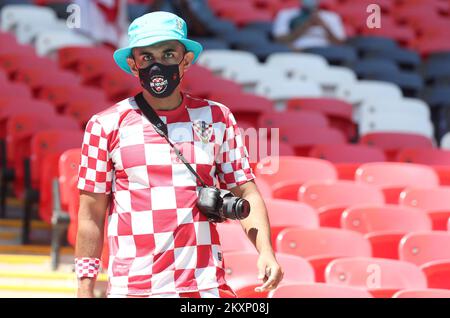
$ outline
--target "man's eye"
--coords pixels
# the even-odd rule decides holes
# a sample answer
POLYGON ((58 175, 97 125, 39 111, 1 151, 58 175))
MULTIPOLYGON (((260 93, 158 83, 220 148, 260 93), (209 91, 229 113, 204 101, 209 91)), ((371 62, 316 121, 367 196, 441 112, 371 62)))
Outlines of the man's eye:
POLYGON ((151 57, 149 55, 145 55, 143 58, 144 61, 150 61, 151 59, 151 57))
POLYGON ((172 53, 166 53, 165 56, 165 58, 173 58, 174 56, 174 54, 172 53))

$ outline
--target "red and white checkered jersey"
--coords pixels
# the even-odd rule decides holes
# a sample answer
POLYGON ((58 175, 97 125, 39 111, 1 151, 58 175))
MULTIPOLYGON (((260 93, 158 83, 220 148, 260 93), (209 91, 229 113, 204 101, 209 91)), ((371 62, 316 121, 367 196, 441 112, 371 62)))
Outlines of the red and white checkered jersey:
MULTIPOLYGON (((215 224, 209 222, 196 206, 200 184, 184 164, 180 161, 167 141, 156 133, 152 125, 140 111, 133 98, 129 98, 93 116, 87 125, 83 141, 78 186, 81 190, 98 193, 112 193, 108 219, 107 233, 110 252, 108 271, 109 281, 108 292, 112 294, 145 295, 154 295, 166 293, 191 292, 213 288, 226 284, 220 243, 215 224)), ((242 136, 233 115, 226 106, 207 100, 197 99, 183 93, 183 104, 174 110, 156 112, 168 126, 169 138, 208 185, 217 185, 229 189, 253 179, 254 175, 249 164, 248 153, 243 143, 242 136)))

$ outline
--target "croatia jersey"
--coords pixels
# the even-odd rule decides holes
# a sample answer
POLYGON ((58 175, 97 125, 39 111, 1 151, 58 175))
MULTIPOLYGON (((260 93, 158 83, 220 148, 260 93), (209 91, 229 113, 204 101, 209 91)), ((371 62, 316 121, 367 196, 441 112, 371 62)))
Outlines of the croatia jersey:
MULTIPOLYGON (((79 169, 78 188, 88 192, 112 194, 108 211, 107 234, 109 247, 108 284, 108 293, 118 295, 152 295, 199 291, 218 287, 225 284, 222 252, 215 224, 210 222, 196 207, 200 184, 195 177, 179 159, 167 141, 156 132, 151 124, 141 112, 132 96, 93 116, 87 124, 82 147, 81 162, 79 169)), ((184 94, 182 104, 174 110, 156 112, 167 125, 169 138, 207 184, 229 189, 255 178, 250 166, 247 149, 233 115, 226 106, 207 100, 197 99, 184 94)))

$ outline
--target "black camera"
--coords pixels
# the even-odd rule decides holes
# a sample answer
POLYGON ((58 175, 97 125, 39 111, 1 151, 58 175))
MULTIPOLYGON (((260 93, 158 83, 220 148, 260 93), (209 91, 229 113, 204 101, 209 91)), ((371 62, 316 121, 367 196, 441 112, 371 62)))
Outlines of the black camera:
POLYGON ((202 187, 200 190, 197 205, 200 211, 212 222, 220 223, 225 221, 226 219, 239 220, 245 219, 250 213, 250 203, 246 200, 235 196, 229 191, 223 190, 213 187, 202 187))

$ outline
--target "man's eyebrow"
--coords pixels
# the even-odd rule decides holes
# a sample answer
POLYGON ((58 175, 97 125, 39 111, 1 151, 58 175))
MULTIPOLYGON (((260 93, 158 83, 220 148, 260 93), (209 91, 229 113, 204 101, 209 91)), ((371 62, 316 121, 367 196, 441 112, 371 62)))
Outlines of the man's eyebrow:
MULTIPOLYGON (((162 52, 164 53, 175 52, 177 51, 175 47, 169 47, 165 49, 162 52)), ((140 52, 139 55, 153 55, 153 53, 149 51, 144 50, 140 52)))

